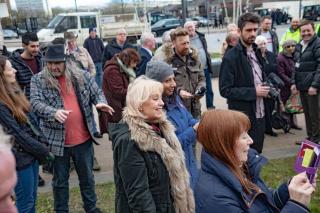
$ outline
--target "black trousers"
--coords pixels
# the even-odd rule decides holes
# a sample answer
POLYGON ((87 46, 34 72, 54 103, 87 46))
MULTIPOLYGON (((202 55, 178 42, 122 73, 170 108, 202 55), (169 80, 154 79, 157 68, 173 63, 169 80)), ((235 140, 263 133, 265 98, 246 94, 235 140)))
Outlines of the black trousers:
POLYGON ((308 138, 314 142, 319 143, 320 141, 320 97, 319 90, 317 94, 317 95, 312 96, 308 95, 308 91, 300 91, 300 95, 301 101, 304 111, 306 126, 306 127, 308 138))
POLYGON ((273 99, 267 98, 268 99, 264 99, 265 105, 265 133, 269 133, 273 132, 272 125, 272 114, 274 110, 275 106, 275 101, 273 99))
POLYGON ((258 153, 261 153, 263 149, 264 138, 265 126, 265 117, 261 118, 250 118, 251 126, 250 130, 248 132, 253 141, 253 143, 251 146, 251 148, 255 149, 258 153))

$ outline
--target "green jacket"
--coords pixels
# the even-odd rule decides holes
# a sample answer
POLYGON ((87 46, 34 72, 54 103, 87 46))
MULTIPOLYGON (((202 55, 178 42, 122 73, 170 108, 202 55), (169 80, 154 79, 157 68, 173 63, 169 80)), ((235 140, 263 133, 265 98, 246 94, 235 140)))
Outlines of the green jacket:
POLYGON ((320 23, 316 25, 315 32, 319 38, 320 36, 320 23))
POLYGON ((282 37, 282 38, 279 45, 279 52, 282 52, 283 48, 282 47, 282 43, 283 45, 284 41, 291 39, 295 40, 298 44, 300 42, 301 38, 301 36, 300 29, 295 30, 297 31, 292 32, 291 28, 289 28, 282 37))

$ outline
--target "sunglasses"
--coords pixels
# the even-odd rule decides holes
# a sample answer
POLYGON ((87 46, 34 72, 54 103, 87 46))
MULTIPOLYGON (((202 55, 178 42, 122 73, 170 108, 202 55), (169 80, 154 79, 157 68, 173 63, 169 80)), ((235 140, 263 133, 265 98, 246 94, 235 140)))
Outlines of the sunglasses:
POLYGON ((294 45, 289 45, 291 46, 286 46, 286 48, 294 48, 296 46, 294 45))

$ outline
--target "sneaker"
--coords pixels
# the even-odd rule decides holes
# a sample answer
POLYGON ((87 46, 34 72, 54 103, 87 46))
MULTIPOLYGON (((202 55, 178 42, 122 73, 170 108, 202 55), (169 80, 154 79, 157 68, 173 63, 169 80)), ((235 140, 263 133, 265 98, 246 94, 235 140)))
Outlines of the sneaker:
POLYGON ((97 160, 96 157, 94 157, 93 168, 94 171, 100 171, 101 169, 100 165, 99 165, 97 160))
POLYGON ((38 176, 38 186, 41 187, 45 185, 45 181, 39 174, 38 176))
POLYGON ((100 132, 96 132, 92 135, 96 138, 102 138, 103 137, 101 133, 100 135, 100 132))

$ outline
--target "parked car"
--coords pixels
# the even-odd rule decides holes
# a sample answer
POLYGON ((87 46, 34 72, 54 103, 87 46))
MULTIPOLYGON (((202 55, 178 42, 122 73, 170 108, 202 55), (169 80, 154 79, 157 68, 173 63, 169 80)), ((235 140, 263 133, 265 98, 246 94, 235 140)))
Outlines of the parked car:
POLYGON ((275 24, 280 25, 283 23, 287 24, 285 23, 291 22, 292 18, 292 16, 288 14, 288 13, 286 10, 277 8, 269 9, 271 8, 263 8, 259 7, 254 9, 254 12, 261 16, 261 17, 269 15, 270 16, 273 18, 275 24))
POLYGON ((164 19, 157 22, 153 25, 151 26, 151 30, 155 35, 157 37, 162 36, 162 34, 166 31, 171 30, 169 29, 174 29, 178 27, 182 24, 180 20, 175 18, 170 18, 172 19, 164 19))
POLYGON ((204 27, 213 25, 212 24, 212 22, 206 18, 199 16, 195 16, 197 17, 193 17, 192 20, 197 21, 199 27, 204 27))
POLYGON ((318 5, 314 5, 304 6, 303 9, 303 18, 306 19, 316 21, 320 21, 320 4, 318 5))
POLYGON ((164 14, 160 12, 149 12, 148 15, 148 19, 151 24, 152 25, 159 21, 164 19, 175 18, 173 15, 169 14, 164 14))
POLYGON ((4 39, 10 39, 19 38, 18 34, 12 30, 8 29, 3 29, 3 33, 4 39))

